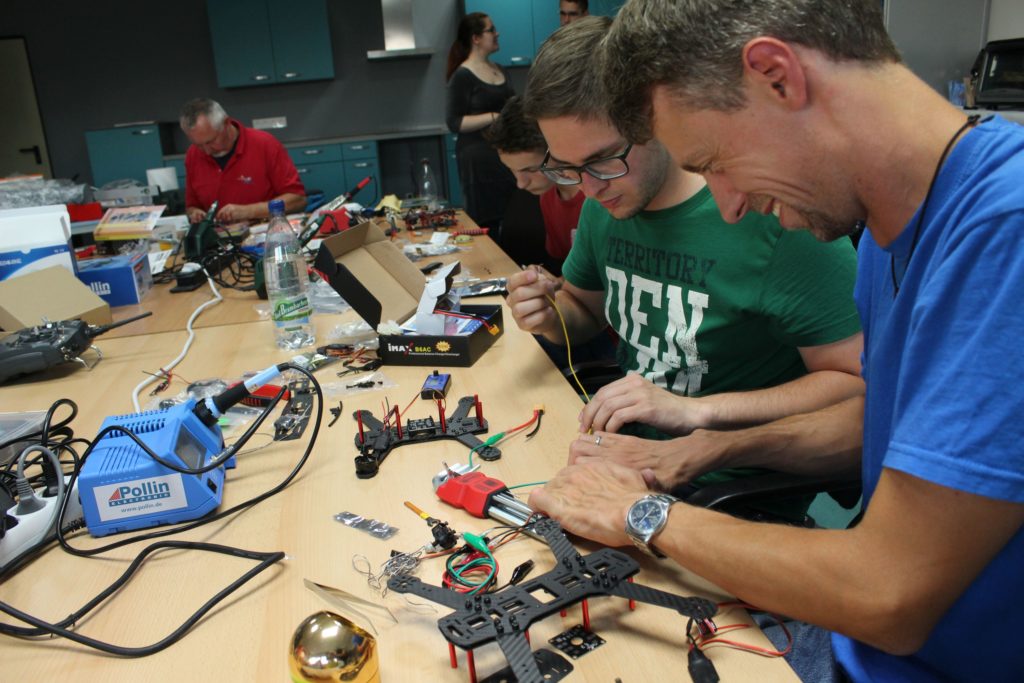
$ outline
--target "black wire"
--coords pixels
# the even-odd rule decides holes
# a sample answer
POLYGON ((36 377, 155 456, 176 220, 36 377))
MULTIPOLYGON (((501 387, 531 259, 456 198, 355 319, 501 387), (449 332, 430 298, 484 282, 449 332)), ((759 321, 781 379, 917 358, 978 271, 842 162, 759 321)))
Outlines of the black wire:
MULTIPOLYGON (((312 373, 296 365, 288 364, 287 368, 296 370, 308 377, 318 396, 316 419, 307 448, 297 464, 282 482, 266 492, 226 510, 193 521, 175 525, 171 525, 164 529, 136 536, 103 546, 86 550, 72 548, 62 532, 58 529, 57 540, 66 551, 77 556, 86 557, 92 556, 144 540, 159 538, 198 527, 220 519, 239 511, 249 508, 283 490, 297 475, 308 459, 316 440, 322 420, 323 404, 322 390, 312 373)), ((229 449, 240 450, 261 425, 283 395, 283 388, 249 428, 229 449)), ((138 442, 148 454, 159 462, 166 463, 127 429, 116 427, 138 442)), ((202 471, 208 471, 206 467, 193 470, 174 465, 174 470, 192 474, 202 471)), ((58 517, 58 525, 62 525, 68 500, 65 496, 58 517)), ((72 488, 78 475, 76 471, 68 484, 68 491, 72 488)), ((82 465, 90 453, 91 449, 82 455, 82 465)), ((215 460, 225 461, 229 458, 219 456, 215 460)), ((98 436, 94 444, 100 440, 98 436)))
MULTIPOLYGON (((51 624, 0 601, 0 611, 37 627, 33 629, 0 623, 0 633, 22 637, 57 635, 98 650, 125 657, 142 657, 161 651, 179 640, 207 613, 220 602, 254 577, 285 557, 283 551, 264 553, 206 543, 178 541, 160 541, 144 548, 136 557, 122 576, 84 606, 59 623, 51 624), (165 548, 190 549, 231 555, 246 559, 257 560, 261 563, 219 592, 169 635, 152 645, 132 648, 113 645, 88 637, 67 629, 116 592, 128 581, 149 554, 165 548)), ((322 421, 323 403, 322 389, 313 374, 299 366, 288 364, 284 369, 294 369, 309 379, 318 397, 316 418, 307 447, 298 463, 281 483, 261 494, 220 513, 204 517, 191 523, 176 525, 159 532, 152 532, 94 549, 82 550, 71 547, 64 535, 68 529, 63 526, 63 519, 72 489, 81 469, 94 447, 105 434, 116 429, 127 434, 158 462, 167 464, 129 430, 114 426, 102 431, 82 456, 72 475, 58 514, 56 537, 65 551, 78 556, 87 557, 143 540, 160 537, 198 527, 251 507, 283 490, 297 475, 311 454, 322 421)), ((226 450, 232 455, 248 441, 283 396, 283 388, 245 433, 226 450)), ((198 467, 193 473, 206 470, 198 467)), ((227 460, 219 456, 215 460, 227 460)))
POLYGON ((285 557, 283 552, 258 552, 205 543, 174 541, 165 541, 146 547, 118 579, 84 606, 62 621, 51 624, 0 601, 0 611, 36 627, 32 629, 0 623, 0 633, 20 637, 58 635, 78 643, 107 653, 128 657, 138 657, 147 656, 165 649, 182 638, 205 614, 248 581, 285 557), (67 629, 124 586, 150 553, 167 548, 174 549, 193 549, 260 561, 258 565, 247 572, 216 594, 166 637, 151 645, 139 647, 126 647, 114 645, 88 637, 67 629))
POLYGON ((535 426, 530 432, 525 435, 525 439, 528 440, 534 436, 539 430, 541 426, 541 422, 544 412, 545 411, 539 409, 535 426))
POLYGON ((201 264, 211 279, 222 288, 233 289, 241 291, 249 291, 255 289, 256 267, 259 258, 243 251, 230 240, 221 240, 217 250, 204 255, 200 260, 201 264), (230 279, 223 277, 224 270, 228 272, 230 279))
POLYGON ((71 399, 57 399, 50 407, 44 416, 40 429, 8 440, 0 444, 0 451, 15 444, 33 440, 38 437, 44 445, 49 431, 52 430, 59 435, 67 434, 70 436, 73 432, 68 426, 77 415, 77 405, 71 399), (55 412, 62 405, 68 405, 71 409, 71 415, 52 426, 50 422, 55 412))
MULTIPOLYGON (((921 207, 915 227, 912 240, 904 268, 905 275, 917 245, 921 228, 937 179, 944 164, 955 143, 965 131, 974 127, 979 121, 982 115, 974 114, 969 116, 967 120, 953 135, 949 140, 938 161, 921 207)), ((891 279, 894 290, 894 297, 899 294, 900 286, 896 275, 895 256, 890 256, 890 269, 891 279)))

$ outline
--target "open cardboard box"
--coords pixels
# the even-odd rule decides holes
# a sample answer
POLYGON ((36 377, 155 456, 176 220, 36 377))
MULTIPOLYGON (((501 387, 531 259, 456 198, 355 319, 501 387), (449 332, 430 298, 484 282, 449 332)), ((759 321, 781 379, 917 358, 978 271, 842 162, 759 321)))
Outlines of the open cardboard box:
MULTIPOLYGON (((400 324, 413 315, 425 286, 425 277, 374 223, 367 221, 321 242, 314 266, 327 278, 329 283, 374 330, 383 321, 394 320, 400 324)), ((504 333, 501 305, 463 305, 459 311, 484 319, 497 331, 496 335, 483 325, 468 335, 380 335, 379 356, 385 364, 427 366, 469 367, 504 333)))
POLYGON ((78 280, 72 272, 61 266, 53 266, 32 272, 0 282, 0 329, 11 332, 41 324, 44 318, 54 322, 69 319, 80 318, 90 325, 104 325, 112 322, 110 306, 87 286, 78 280))

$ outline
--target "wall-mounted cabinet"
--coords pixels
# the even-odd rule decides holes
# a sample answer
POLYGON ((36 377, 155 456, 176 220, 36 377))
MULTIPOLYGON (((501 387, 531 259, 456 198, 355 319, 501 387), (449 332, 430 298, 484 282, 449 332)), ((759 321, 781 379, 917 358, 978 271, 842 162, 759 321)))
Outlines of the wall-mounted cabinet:
MULTIPOLYGON (((543 42, 559 27, 559 4, 554 0, 532 0, 528 3, 506 0, 465 0, 466 13, 482 12, 490 16, 499 34, 500 50, 492 58, 493 62, 506 66, 529 66, 543 42)), ((626 0, 591 0, 589 10, 592 15, 613 16, 626 0)))
POLYGON ((245 87, 334 78, 334 66, 325 0, 207 0, 207 9, 218 82, 221 87, 245 87))
POLYGON ((85 136, 93 178, 93 184, 98 187, 114 180, 131 179, 147 184, 146 169, 164 167, 163 156, 172 146, 171 129, 167 124, 147 124, 86 131, 85 136))
POLYGON ((527 3, 504 0, 466 0, 465 5, 466 13, 481 12, 489 16, 498 31, 500 50, 491 57, 494 62, 506 66, 527 66, 531 63, 537 48, 559 24, 558 13, 558 4, 552 0, 531 0, 527 3))
POLYGON ((370 176, 375 186, 379 183, 379 166, 376 141, 362 141, 358 142, 299 146, 286 148, 295 164, 307 192, 322 190, 327 200, 333 199, 353 187, 365 177, 370 176))

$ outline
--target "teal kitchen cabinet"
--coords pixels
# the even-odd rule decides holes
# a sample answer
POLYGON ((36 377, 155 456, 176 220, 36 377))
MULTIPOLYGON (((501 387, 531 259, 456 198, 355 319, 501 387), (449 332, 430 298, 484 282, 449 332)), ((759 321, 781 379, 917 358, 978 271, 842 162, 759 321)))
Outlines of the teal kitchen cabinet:
POLYGON ((379 178, 380 180, 378 153, 376 141, 361 141, 359 142, 337 143, 288 147, 287 151, 294 162, 307 192, 314 190, 322 190, 328 202, 350 189, 367 176, 372 178, 371 184, 354 200, 367 203, 375 196, 380 197, 379 178))
POLYGON ((114 180, 127 179, 138 180, 143 186, 147 184, 146 169, 164 167, 163 156, 171 144, 169 126, 154 123, 88 131, 85 133, 87 146, 93 178, 93 184, 98 187, 114 180))
MULTIPOLYGON (((506 66, 529 66, 543 42, 559 27, 559 6, 557 0, 530 0, 529 4, 518 0, 465 0, 465 12, 482 12, 490 16, 499 33, 500 50, 492 58, 493 62, 506 66)), ((591 0, 588 11, 593 15, 614 16, 626 0, 591 0)))
POLYGON ((366 177, 371 177, 371 183, 356 195, 353 200, 367 205, 375 198, 379 200, 383 194, 380 187, 379 155, 376 141, 360 141, 342 144, 342 151, 344 163, 345 190, 352 189, 366 177))
MULTIPOLYGON (((491 18, 499 34, 499 51, 492 56, 491 60, 504 66, 527 66, 531 63, 535 50, 533 19, 533 8, 534 0, 524 8, 522 2, 509 2, 509 0, 466 0, 465 5, 466 13, 483 12, 491 18)), ((552 0, 556 26, 558 21, 557 3, 552 0)))
POLYGON ((353 197, 353 201, 357 201, 362 204, 369 205, 375 197, 378 201, 381 197, 379 163, 377 157, 360 159, 346 160, 344 164, 345 190, 352 189, 360 182, 367 177, 371 177, 371 182, 353 197))
POLYGON ((310 145, 286 148, 295 165, 307 193, 317 190, 323 191, 325 198, 329 200, 342 193, 345 188, 344 168, 340 144, 326 144, 322 145, 310 145))
POLYGON ((559 11, 559 4, 553 0, 532 0, 532 33, 533 55, 538 51, 545 40, 560 26, 559 11))
POLYGON ((218 82, 221 87, 238 87, 330 79, 334 78, 334 67, 325 0, 207 0, 207 8, 218 82))
POLYGON ((589 13, 592 15, 598 15, 614 17, 622 6, 625 4, 625 0, 590 0, 589 5, 589 13))

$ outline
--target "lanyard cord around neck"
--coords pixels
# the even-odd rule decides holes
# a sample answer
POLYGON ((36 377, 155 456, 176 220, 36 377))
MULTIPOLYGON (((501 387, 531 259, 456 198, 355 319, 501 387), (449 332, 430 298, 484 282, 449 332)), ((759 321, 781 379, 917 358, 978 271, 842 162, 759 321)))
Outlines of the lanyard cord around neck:
MULTIPOLYGON (((912 242, 907 256, 904 275, 909 267, 910 261, 916 248, 923 222, 933 190, 939 174, 954 144, 963 133, 977 124, 981 115, 975 114, 968 117, 967 121, 955 132, 949 140, 937 164, 916 221, 912 242)), ((895 256, 893 255, 890 262, 892 283, 894 290, 894 298, 899 292, 900 287, 897 280, 895 264, 895 256)))

